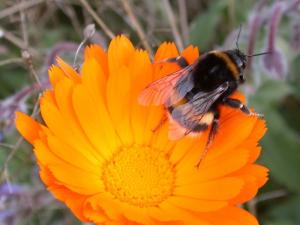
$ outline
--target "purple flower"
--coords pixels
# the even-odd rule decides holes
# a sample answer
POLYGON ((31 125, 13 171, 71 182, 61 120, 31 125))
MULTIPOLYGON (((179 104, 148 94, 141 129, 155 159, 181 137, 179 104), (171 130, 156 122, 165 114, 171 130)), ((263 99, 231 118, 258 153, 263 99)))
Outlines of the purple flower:
POLYGON ((272 13, 269 25, 268 37, 267 42, 267 48, 266 52, 270 52, 270 54, 267 54, 262 57, 262 64, 263 68, 267 75, 268 75, 274 79, 284 79, 287 75, 288 68, 287 67, 287 60, 283 53, 275 46, 276 36, 277 31, 281 18, 286 6, 283 2, 277 2, 274 6, 272 10, 272 13))

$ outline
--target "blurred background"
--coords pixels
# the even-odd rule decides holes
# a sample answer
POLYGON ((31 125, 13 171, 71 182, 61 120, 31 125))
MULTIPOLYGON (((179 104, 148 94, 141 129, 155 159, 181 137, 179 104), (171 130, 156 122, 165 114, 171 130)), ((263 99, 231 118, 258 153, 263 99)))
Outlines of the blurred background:
MULTIPOLYGON (((256 198, 243 206, 256 215, 262 225, 300 225, 300 40, 300 0, 277 1, 273 0, 261 0, 257 1, 241 0, 99 0, 0 0, 0 225, 44 225, 81 224, 72 215, 65 206, 54 199, 45 189, 38 176, 38 169, 31 148, 17 133, 13 123, 15 110, 20 110, 37 117, 39 109, 36 104, 40 91, 48 86, 47 69, 59 55, 72 64, 78 48, 80 44, 98 43, 106 48, 112 36, 123 33, 130 37, 137 47, 146 49, 153 53, 162 41, 174 41, 181 50, 190 43, 198 46, 201 52, 213 49, 228 49, 235 48, 240 24, 243 28, 238 42, 241 50, 247 54, 252 54, 266 51, 273 53, 251 58, 246 71, 247 82, 242 88, 247 97, 248 105, 265 115, 268 131, 262 141, 263 153, 259 161, 270 169, 270 179, 266 186, 259 192, 256 198)), ((74 64, 79 65, 81 61, 81 50, 74 64)))

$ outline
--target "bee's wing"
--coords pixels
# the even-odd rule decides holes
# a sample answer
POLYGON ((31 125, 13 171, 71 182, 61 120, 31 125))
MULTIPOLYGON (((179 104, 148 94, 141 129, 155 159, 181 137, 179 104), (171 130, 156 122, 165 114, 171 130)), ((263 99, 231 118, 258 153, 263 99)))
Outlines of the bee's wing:
POLYGON ((209 111, 210 108, 221 95, 227 90, 229 86, 228 81, 215 89, 209 92, 199 92, 195 95, 193 97, 190 101, 180 106, 176 106, 172 112, 172 118, 180 124, 182 124, 186 128, 190 128, 189 132, 183 133, 183 129, 173 129, 169 131, 169 135, 170 139, 178 139, 178 137, 183 137, 187 133, 192 132, 195 127, 201 123, 201 120, 205 114, 209 111))
POLYGON ((160 105, 166 103, 167 100, 174 90, 175 84, 178 88, 179 94, 183 97, 185 93, 191 90, 192 83, 191 79, 186 77, 190 74, 194 67, 195 63, 164 77, 156 81, 155 81, 146 87, 141 93, 138 99, 140 104, 145 105, 160 105))
POLYGON ((222 84, 215 89, 209 92, 199 92, 195 95, 194 96, 191 102, 191 104, 193 107, 197 115, 203 114, 207 112, 215 101, 228 89, 230 83, 226 82, 222 84))

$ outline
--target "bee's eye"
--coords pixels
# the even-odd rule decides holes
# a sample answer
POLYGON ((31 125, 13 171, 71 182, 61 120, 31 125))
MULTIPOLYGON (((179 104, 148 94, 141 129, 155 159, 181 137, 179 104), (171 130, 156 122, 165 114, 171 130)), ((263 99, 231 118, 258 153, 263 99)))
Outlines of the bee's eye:
POLYGON ((243 83, 245 82, 244 76, 241 74, 239 77, 240 82, 243 83))
POLYGON ((237 66, 242 69, 244 70, 246 66, 246 62, 242 59, 239 59, 237 62, 237 66))
POLYGON ((238 63, 238 67, 243 67, 244 64, 241 59, 240 61, 239 59, 238 63))
POLYGON ((244 70, 246 67, 246 63, 244 61, 242 67, 244 70))

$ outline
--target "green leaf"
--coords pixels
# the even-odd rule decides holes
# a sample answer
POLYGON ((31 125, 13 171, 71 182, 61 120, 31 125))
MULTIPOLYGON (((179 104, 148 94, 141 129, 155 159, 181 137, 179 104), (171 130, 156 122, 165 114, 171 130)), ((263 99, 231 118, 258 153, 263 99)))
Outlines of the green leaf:
POLYGON ((300 156, 299 152, 300 140, 298 134, 287 125, 283 117, 277 112, 270 108, 265 114, 267 123, 268 131, 263 140, 263 151, 262 158, 263 163, 267 165, 268 168, 270 168, 270 174, 280 182, 292 190, 300 193, 300 181, 299 177, 300 171, 300 156))
POLYGON ((264 110, 275 104, 281 100, 281 99, 290 94, 293 93, 293 88, 288 84, 282 81, 271 80, 269 79, 262 84, 255 94, 255 95, 251 96, 250 101, 250 105, 252 105, 252 103, 259 108, 259 109, 264 110))
POLYGON ((224 10, 227 5, 227 1, 219 1, 212 3, 207 11, 203 12, 200 13, 191 24, 190 31, 190 43, 199 46, 200 48, 204 48, 211 43, 216 35, 216 28, 222 18, 222 10, 224 10))
POLYGON ((268 221, 262 224, 263 225, 298 225, 296 223, 289 221, 284 221, 286 220, 282 221, 275 221, 277 222, 271 221, 273 222, 269 221, 268 221))
POLYGON ((272 219, 272 221, 277 221, 275 222, 270 222, 265 224, 268 225, 286 225, 296 225, 300 224, 300 203, 299 205, 300 200, 300 196, 298 195, 297 195, 280 202, 280 204, 273 204, 273 205, 267 213, 267 217, 272 219))

